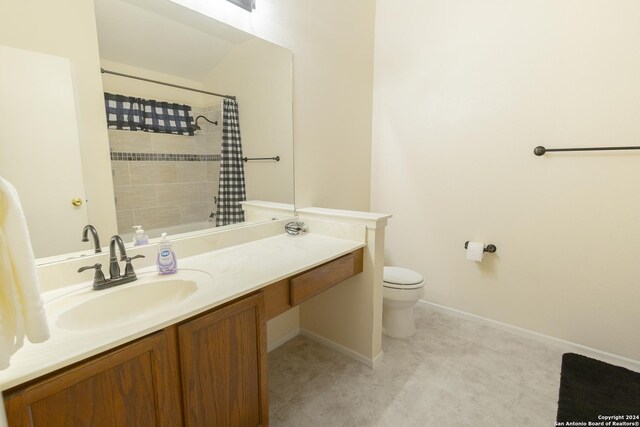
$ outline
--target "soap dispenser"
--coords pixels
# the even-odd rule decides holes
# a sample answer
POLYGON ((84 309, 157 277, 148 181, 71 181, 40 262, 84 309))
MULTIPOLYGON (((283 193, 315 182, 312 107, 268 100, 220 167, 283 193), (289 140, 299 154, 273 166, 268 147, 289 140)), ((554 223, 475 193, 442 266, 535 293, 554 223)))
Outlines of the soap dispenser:
POLYGON ((135 226, 132 228, 136 229, 135 234, 133 238, 133 242, 134 246, 138 246, 142 245, 147 244, 149 243, 149 239, 147 234, 145 234, 144 229, 143 231, 142 226, 135 226))
POLYGON ((171 242, 167 238, 167 233, 162 233, 162 237, 158 244, 157 266, 157 270, 159 274, 171 274, 177 272, 177 261, 175 253, 172 248, 171 242))

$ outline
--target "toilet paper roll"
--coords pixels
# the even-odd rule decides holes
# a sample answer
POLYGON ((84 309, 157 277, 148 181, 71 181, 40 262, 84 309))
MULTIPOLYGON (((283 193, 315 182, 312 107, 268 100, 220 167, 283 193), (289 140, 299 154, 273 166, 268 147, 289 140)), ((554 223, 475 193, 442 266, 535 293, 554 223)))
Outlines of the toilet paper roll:
POLYGON ((478 242, 469 242, 467 247, 466 254, 466 259, 479 262, 483 260, 484 249, 484 243, 478 242))

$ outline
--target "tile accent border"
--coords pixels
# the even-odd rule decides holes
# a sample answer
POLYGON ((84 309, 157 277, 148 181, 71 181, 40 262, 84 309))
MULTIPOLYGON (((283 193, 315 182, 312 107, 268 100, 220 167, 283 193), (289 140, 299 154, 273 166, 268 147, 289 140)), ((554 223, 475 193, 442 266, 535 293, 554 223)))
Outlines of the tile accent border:
POLYGON ((159 153, 141 153, 119 152, 110 152, 111 161, 186 161, 190 162, 209 161, 221 161, 221 154, 181 154, 159 153))

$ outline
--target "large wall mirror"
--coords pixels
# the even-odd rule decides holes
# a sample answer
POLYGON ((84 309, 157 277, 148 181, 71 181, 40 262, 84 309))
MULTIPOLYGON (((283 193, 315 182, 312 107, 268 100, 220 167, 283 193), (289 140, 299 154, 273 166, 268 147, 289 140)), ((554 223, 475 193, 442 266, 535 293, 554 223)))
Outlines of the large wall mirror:
MULTIPOLYGON (((153 102, 157 105, 189 106, 186 111, 195 119, 192 131, 167 133, 137 129, 109 122, 108 134, 111 174, 115 198, 114 202, 118 234, 131 241, 134 226, 141 225, 153 240, 163 231, 173 235, 201 230, 210 232, 253 222, 251 218, 238 224, 238 218, 220 221, 220 184, 223 135, 230 132, 225 126, 232 114, 223 103, 224 97, 207 94, 215 93, 235 99, 240 127, 243 173, 247 201, 265 201, 294 207, 292 112, 292 55, 290 51, 168 1, 130 0, 95 0, 96 22, 103 90, 109 100, 119 100, 118 108, 131 108, 129 101, 133 99, 153 102)), ((41 221, 29 212, 43 209, 31 208, 31 198, 41 199, 47 178, 61 175, 65 168, 45 162, 37 165, 37 179, 28 179, 30 185, 19 188, 37 258, 81 251, 81 256, 90 252, 90 243, 80 243, 81 223, 91 223, 91 215, 79 208, 68 216, 73 231, 64 231, 65 239, 51 235, 51 227, 37 228, 41 221), (73 245, 55 246, 54 242, 66 239, 73 245)), ((78 145, 86 157, 88 142, 76 133, 77 144, 70 144, 69 162, 79 162, 78 145)), ((74 118, 73 81, 65 83, 69 107, 68 118, 74 118)), ((86 187, 86 200, 101 197, 86 187)), ((68 74, 69 64, 60 63, 60 75, 68 74)), ((3 149, 14 157, 15 148, 3 149)), ((47 216, 66 214, 48 211, 47 216)), ((94 172, 83 168, 85 176, 94 172)), ((69 185, 62 181, 54 186, 69 185)), ((53 197, 53 190, 45 190, 53 197)))

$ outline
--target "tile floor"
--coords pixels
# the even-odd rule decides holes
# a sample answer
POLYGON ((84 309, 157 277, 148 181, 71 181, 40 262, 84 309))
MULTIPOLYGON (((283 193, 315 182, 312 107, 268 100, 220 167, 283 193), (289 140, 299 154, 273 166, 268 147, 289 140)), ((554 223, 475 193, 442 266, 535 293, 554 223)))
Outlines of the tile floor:
POLYGON ((381 368, 375 370, 300 335, 269 354, 270 421, 272 426, 475 426, 554 426, 556 414, 562 351, 500 330, 417 307, 416 314, 418 333, 410 340, 383 339, 384 361, 381 368))

